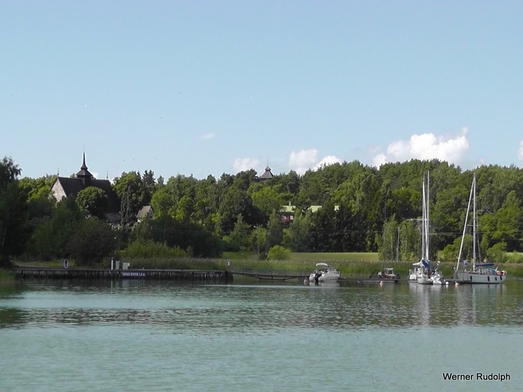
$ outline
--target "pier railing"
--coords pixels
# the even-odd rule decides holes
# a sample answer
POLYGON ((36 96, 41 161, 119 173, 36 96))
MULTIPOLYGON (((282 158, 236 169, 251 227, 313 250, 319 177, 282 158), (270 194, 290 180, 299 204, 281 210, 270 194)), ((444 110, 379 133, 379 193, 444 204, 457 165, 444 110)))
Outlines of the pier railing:
POLYGON ((268 270, 246 269, 232 269, 230 272, 234 275, 248 276, 262 280, 284 280, 297 279, 301 280, 309 277, 310 273, 302 271, 272 271, 268 270))

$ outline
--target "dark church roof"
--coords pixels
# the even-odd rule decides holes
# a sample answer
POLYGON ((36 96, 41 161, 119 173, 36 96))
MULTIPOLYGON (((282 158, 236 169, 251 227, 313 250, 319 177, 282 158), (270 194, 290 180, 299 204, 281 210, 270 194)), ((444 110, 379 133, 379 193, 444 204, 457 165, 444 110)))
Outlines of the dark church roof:
POLYGON ((269 166, 267 166, 264 173, 259 177, 261 180, 265 180, 272 179, 273 177, 273 175, 269 166))
POLYGON ((93 177, 93 175, 89 172, 85 162, 85 152, 83 155, 83 162, 79 172, 76 175, 76 177, 81 178, 92 179, 93 177))

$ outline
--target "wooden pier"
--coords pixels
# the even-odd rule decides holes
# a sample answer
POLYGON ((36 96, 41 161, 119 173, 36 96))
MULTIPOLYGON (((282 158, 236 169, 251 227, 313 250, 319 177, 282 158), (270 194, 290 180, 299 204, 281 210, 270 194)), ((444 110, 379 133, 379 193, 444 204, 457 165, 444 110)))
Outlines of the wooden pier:
POLYGON ((108 269, 49 268, 29 267, 16 267, 11 270, 17 279, 112 279, 116 280, 123 279, 135 279, 168 280, 199 281, 201 282, 214 281, 224 282, 232 280, 232 274, 224 270, 200 270, 178 269, 129 269, 125 270, 121 269, 114 270, 108 269))
POLYGON ((231 273, 233 275, 246 276, 255 278, 261 280, 281 281, 285 281, 295 279, 302 281, 309 278, 310 273, 303 272, 297 271, 275 271, 263 270, 243 269, 241 270, 232 270, 231 273))
POLYGON ((370 278, 346 278, 345 281, 356 283, 365 284, 391 284, 389 283, 398 284, 400 281, 400 279, 390 279, 370 278))
MULTIPOLYGON (((302 282, 306 279, 308 280, 310 273, 301 271, 276 271, 264 270, 242 269, 240 270, 232 270, 230 274, 241 276, 245 276, 255 278, 259 280, 282 281, 297 279, 297 281, 302 282)), ((399 283, 401 279, 390 279, 368 278, 346 277, 347 278, 340 277, 338 281, 339 283, 343 282, 352 283, 368 284, 393 283, 399 283)))

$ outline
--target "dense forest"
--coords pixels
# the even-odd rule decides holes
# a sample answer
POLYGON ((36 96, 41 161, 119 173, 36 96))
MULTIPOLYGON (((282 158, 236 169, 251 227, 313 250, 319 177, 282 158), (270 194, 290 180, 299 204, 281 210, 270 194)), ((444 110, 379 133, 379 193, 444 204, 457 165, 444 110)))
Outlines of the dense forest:
POLYGON ((517 167, 483 166, 471 171, 437 160, 385 164, 378 168, 364 165, 357 161, 331 165, 299 175, 293 171, 262 181, 254 170, 202 179, 178 175, 165 179, 155 177, 153 171, 122 173, 112 184, 119 199, 121 221, 117 224, 109 224, 106 219, 107 199, 100 189, 90 187, 58 202, 50 194, 55 177, 21 178, 22 169, 10 158, 6 157, 0 162, 0 263, 8 263, 10 259, 37 260, 51 260, 69 257, 84 265, 91 265, 109 257, 127 256, 156 257, 220 257, 223 251, 251 250, 266 258, 272 249, 297 252, 379 252, 384 260, 419 260, 422 183, 424 176, 430 173, 430 224, 432 259, 455 261, 460 243, 473 173, 477 179, 477 205, 482 256, 497 262, 506 262, 514 253, 522 251, 523 202, 523 171, 517 167), (153 206, 154 218, 137 221, 137 213, 145 205, 153 206))

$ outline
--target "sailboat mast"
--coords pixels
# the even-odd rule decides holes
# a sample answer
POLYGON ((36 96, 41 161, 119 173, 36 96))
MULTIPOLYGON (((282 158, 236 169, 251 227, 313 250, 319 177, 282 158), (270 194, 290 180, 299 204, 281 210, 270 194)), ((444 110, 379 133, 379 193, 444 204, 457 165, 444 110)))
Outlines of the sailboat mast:
POLYGON ((421 231, 421 260, 425 260, 425 252, 426 244, 425 242, 426 238, 425 234, 426 228, 426 206, 425 185, 425 178, 423 178, 422 189, 422 210, 421 231))
POLYGON ((477 219, 476 214, 476 176, 474 172, 473 181, 473 192, 474 190, 473 197, 473 270, 475 270, 476 260, 476 228, 477 224, 476 219, 477 219))
POLYGON ((430 260, 430 256, 429 252, 430 248, 430 211, 429 203, 430 197, 429 198, 430 186, 430 175, 428 171, 427 174, 427 186, 426 213, 426 233, 425 231, 426 239, 426 260, 428 261, 430 260))
POLYGON ((466 234, 470 209, 472 203, 473 197, 475 201, 475 197, 475 174, 474 174, 472 187, 471 187, 465 218, 463 229, 462 238, 458 255, 457 263, 455 271, 457 275, 457 273, 461 259, 463 250, 465 236, 466 234))

